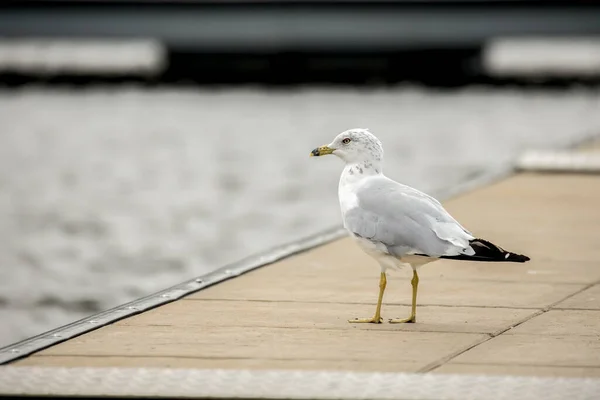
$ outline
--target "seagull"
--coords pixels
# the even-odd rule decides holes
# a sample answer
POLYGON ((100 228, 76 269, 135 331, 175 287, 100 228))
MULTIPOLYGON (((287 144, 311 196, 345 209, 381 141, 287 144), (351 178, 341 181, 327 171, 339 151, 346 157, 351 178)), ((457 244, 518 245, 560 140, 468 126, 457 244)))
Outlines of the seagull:
POLYGON ((409 265, 413 269, 411 316, 401 319, 390 319, 389 323, 416 323, 417 288, 419 283, 418 268, 426 264, 441 259, 449 259, 486 262, 516 262, 521 263, 531 260, 527 256, 507 251, 489 241, 475 237, 447 212, 438 200, 414 188, 399 183, 385 176, 382 170, 384 152, 381 141, 367 129, 357 128, 342 132, 329 144, 313 149, 310 156, 335 155, 344 161, 345 165, 339 181, 338 194, 344 227, 362 250, 377 261, 381 268, 377 306, 373 318, 350 318, 349 323, 382 323, 381 309, 384 292, 387 284, 386 271, 390 268, 394 269, 409 265))

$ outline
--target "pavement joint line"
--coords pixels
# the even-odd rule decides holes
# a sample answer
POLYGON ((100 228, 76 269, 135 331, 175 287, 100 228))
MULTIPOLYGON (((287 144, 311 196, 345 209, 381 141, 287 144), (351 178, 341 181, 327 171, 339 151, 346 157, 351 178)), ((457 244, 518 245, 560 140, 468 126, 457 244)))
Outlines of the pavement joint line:
MULTIPOLYGON (((548 280, 518 280, 496 279, 492 278, 488 279, 473 278, 463 279, 457 278, 427 277, 427 282, 463 282, 486 283, 507 283, 530 284, 550 284, 573 285, 578 285, 589 284, 589 281, 578 281, 564 282, 548 280)), ((388 284, 390 281, 401 282, 409 282, 411 277, 407 276, 406 278, 392 277, 388 276, 387 278, 388 284)), ((293 277, 296 278, 302 279, 310 277, 293 277)))
POLYGON ((518 322, 496 332, 497 333, 488 334, 488 337, 481 340, 462 350, 453 353, 434 362, 429 364, 419 371, 424 373, 433 371, 438 368, 442 366, 458 356, 471 350, 476 347, 493 339, 501 335, 505 332, 544 313, 544 310, 540 310, 524 318, 518 322))
POLYGON ((559 304, 583 292, 593 287, 599 283, 600 281, 595 282, 587 285, 574 293, 570 294, 566 296, 562 299, 550 304, 545 308, 545 312, 546 312, 552 309, 559 304))
POLYGON ((427 373, 432 371, 436 369, 462 354, 482 344, 487 342, 494 337, 490 334, 486 334, 487 337, 478 340, 462 349, 460 349, 450 354, 432 362, 417 371, 419 373, 427 373))
MULTIPOLYGON (((297 358, 277 357, 245 357, 227 356, 223 357, 219 356, 192 356, 177 354, 179 355, 159 355, 159 356, 144 354, 146 355, 132 355, 124 356, 121 354, 104 354, 100 355, 80 354, 40 354, 31 355, 31 357, 42 358, 64 357, 83 358, 94 358, 96 359, 118 357, 137 358, 143 358, 147 359, 158 358, 191 359, 204 360, 238 360, 285 361, 326 361, 341 362, 345 361, 362 362, 373 361, 362 358, 328 358, 320 360, 313 357, 309 357, 305 358, 301 357, 297 358)), ((398 361, 393 359, 383 360, 391 363, 398 361)), ((14 365, 9 367, 13 368, 23 368, 23 366, 14 365)), ((409 361, 406 363, 418 363, 418 361, 409 361)), ((7 367, 0 367, 0 371, 7 367)))
POLYGON ((514 324, 504 328, 502 328, 492 333, 491 334, 491 339, 499 336, 506 332, 523 323, 526 322, 531 319, 543 314, 548 311, 543 311, 546 309, 539 309, 539 310, 525 317, 521 320, 514 324))
POLYGON ((466 352, 469 351, 478 346, 500 336, 506 332, 530 320, 546 313, 552 309, 552 307, 584 291, 594 286, 597 283, 592 283, 566 296, 562 299, 557 301, 526 317, 514 324, 494 334, 490 334, 489 337, 484 339, 464 350, 443 358, 436 362, 430 364, 418 372, 430 372, 440 367, 453 359, 466 352))
MULTIPOLYGON (((249 302, 272 303, 287 303, 310 304, 325 304, 348 305, 365 305, 374 306, 376 303, 366 302, 344 302, 326 301, 284 300, 252 299, 213 298, 191 298, 187 299, 181 299, 188 301, 213 301, 236 302, 249 302)), ((541 306, 535 307, 524 307, 485 305, 474 305, 470 304, 466 305, 452 304, 424 303, 418 303, 418 307, 435 307, 458 308, 482 308, 499 309, 522 310, 540 310, 545 308, 541 306)), ((387 306, 401 306, 410 307, 411 303, 397 303, 386 303, 387 306)))
MULTIPOLYGON (((376 332, 387 332, 410 333, 429 333, 452 334, 472 334, 487 335, 492 333, 484 331, 431 330, 409 329, 403 329, 398 326, 394 327, 394 324, 389 324, 383 323, 378 325, 372 324, 369 327, 359 328, 355 326, 347 327, 310 327, 288 326, 268 326, 246 325, 219 325, 218 328, 238 328, 273 329, 280 329, 284 330, 293 329, 298 329, 322 331, 341 331, 358 330, 376 332)), ((153 325, 146 325, 128 324, 123 326, 133 327, 146 326, 155 326, 153 325)), ((158 326, 170 327, 174 327, 177 325, 160 325, 158 326)), ((187 326, 205 327, 201 325, 189 325, 187 326)))
MULTIPOLYGON (((536 333, 520 332, 518 333, 514 333, 510 335, 513 336, 532 336, 547 337, 562 338, 570 335, 566 333, 562 334, 542 334, 536 333)), ((587 338, 592 338, 590 337, 599 338, 600 340, 600 334, 582 334, 578 333, 576 337, 587 338)))
POLYGON ((555 368, 553 367, 560 368, 591 368, 600 369, 600 365, 596 366, 592 366, 572 365, 568 364, 562 365, 554 364, 550 365, 542 364, 515 363, 511 362, 512 363, 499 363, 487 362, 483 363, 467 362, 455 362, 450 365, 467 365, 480 366, 484 365, 489 366, 506 366, 529 367, 546 367, 555 368))
MULTIPOLYGON (((162 355, 158 356, 145 354, 147 355, 143 355, 127 356, 133 358, 147 358, 145 359, 160 358, 189 359, 204 360, 261 360, 265 361, 269 360, 280 361, 314 361, 314 358, 297 358, 275 357, 243 357, 229 356, 225 357, 213 356, 198 356, 176 355, 162 355)), ((502 366, 537 367, 579 368, 593 368, 600 369, 600 365, 584 366, 580 365, 562 364, 559 365, 555 364, 550 365, 540 364, 518 363, 501 363, 487 362, 483 363, 471 362, 453 362, 452 365, 479 365, 502 366)), ((96 359, 118 357, 124 357, 123 355, 117 354, 104 354, 100 355, 92 354, 71 354, 67 355, 59 354, 45 354, 41 353, 30 356, 37 358, 69 357, 76 358, 92 358, 96 359)), ((363 359, 347 358, 331 358, 326 361, 364 361, 363 359)), ((393 359, 387 362, 395 362, 393 359)))

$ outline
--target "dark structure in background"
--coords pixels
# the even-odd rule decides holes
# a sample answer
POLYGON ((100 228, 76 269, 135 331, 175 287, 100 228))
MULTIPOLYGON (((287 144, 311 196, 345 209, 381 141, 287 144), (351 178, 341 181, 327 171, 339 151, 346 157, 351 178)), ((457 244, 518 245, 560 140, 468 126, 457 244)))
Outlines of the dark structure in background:
MULTIPOLYGON (((152 80, 163 82, 190 80, 202 83, 262 82, 267 83, 338 82, 348 83, 393 82, 412 80, 438 85, 455 85, 488 79, 481 67, 481 50, 487 41, 496 37, 573 35, 588 36, 600 34, 600 1, 453 1, 431 0, 364 1, 240 0, 181 0, 29 1, 24 0, 5 3, 0 7, 0 38, 81 38, 114 39, 153 38, 163 43, 169 51, 166 68, 152 80)), ((32 78, 26 74, 12 73, 1 77, 4 82, 18 82, 32 78)), ((66 77, 54 76, 54 80, 85 80, 91 77, 66 77)), ((123 76, 116 79, 136 78, 123 76)))

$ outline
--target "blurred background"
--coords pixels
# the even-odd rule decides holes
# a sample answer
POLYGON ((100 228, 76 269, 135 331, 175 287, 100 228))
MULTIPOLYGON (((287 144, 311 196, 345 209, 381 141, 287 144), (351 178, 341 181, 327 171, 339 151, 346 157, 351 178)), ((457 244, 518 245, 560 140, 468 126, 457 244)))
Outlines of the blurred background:
POLYGON ((370 128, 383 142, 386 150, 385 174, 443 199, 459 184, 505 171, 525 150, 568 148, 600 134, 600 1, 441 1, 415 0, 379 1, 205 0, 5 1, 0 6, 0 347, 165 288, 251 255, 341 224, 336 187, 343 164, 335 158, 309 159, 309 152, 348 128, 370 128))

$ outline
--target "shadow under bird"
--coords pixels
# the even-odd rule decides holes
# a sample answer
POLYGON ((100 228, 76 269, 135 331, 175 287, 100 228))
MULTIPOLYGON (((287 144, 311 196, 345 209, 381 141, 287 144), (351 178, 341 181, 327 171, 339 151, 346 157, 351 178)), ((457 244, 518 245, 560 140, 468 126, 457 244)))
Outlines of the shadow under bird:
POLYGON ((338 135, 330 144, 316 148, 311 152, 311 156, 335 155, 346 163, 340 178, 338 193, 344 227, 364 251, 378 262, 381 268, 378 300, 374 316, 370 318, 356 318, 348 321, 352 323, 381 323, 381 305, 387 282, 385 270, 410 265, 413 271, 412 286, 412 304, 410 317, 401 319, 389 319, 390 323, 416 323, 417 290, 419 281, 418 267, 439 259, 450 259, 486 262, 529 262, 529 257, 507 251, 488 241, 474 236, 452 217, 436 199, 418 190, 388 178, 382 173, 383 149, 381 141, 366 129, 350 129, 338 135))

